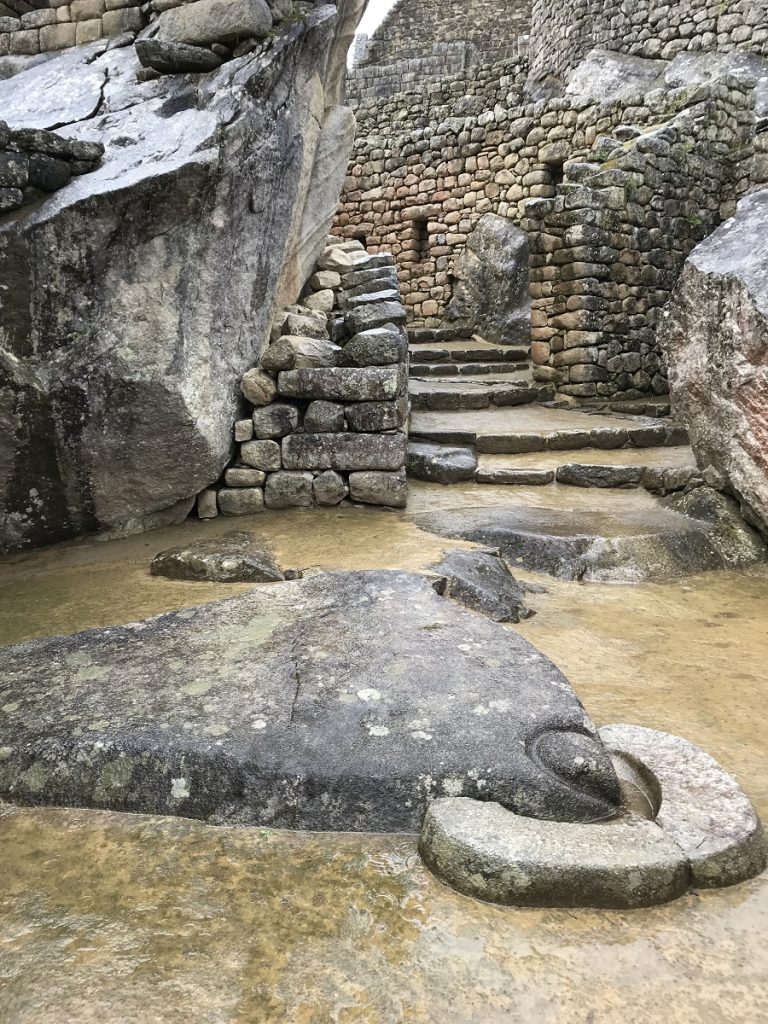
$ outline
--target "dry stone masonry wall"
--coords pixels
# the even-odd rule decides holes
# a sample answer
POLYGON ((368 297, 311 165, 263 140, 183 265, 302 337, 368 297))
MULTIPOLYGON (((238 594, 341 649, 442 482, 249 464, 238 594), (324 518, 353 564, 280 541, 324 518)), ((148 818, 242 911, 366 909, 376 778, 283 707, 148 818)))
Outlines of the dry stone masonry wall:
POLYGON ((243 376, 242 391, 252 413, 234 424, 235 457, 218 486, 202 491, 196 505, 200 518, 253 514, 268 508, 334 506, 347 499, 364 504, 403 508, 408 500, 405 467, 408 416, 406 312, 400 301, 393 258, 386 253, 368 254, 359 242, 331 238, 309 282, 302 303, 281 311, 274 320, 271 341, 260 362, 243 376))
POLYGON ((355 101, 389 95, 410 89, 422 89, 425 83, 462 73, 471 68, 483 68, 500 60, 526 53, 530 20, 530 0, 400 0, 373 36, 359 45, 355 53, 353 71, 349 80, 349 96, 355 101))
POLYGON ((11 129, 0 120, 0 214, 15 211, 65 186, 73 176, 86 173, 94 168, 104 153, 104 144, 67 139, 55 133, 40 129, 11 129))
POLYGON ((738 47, 764 56, 768 55, 768 0, 571 0, 566 5, 559 0, 532 0, 532 74, 539 78, 549 76, 566 77, 595 46, 645 58, 670 60, 683 51, 710 51, 727 52, 738 47))

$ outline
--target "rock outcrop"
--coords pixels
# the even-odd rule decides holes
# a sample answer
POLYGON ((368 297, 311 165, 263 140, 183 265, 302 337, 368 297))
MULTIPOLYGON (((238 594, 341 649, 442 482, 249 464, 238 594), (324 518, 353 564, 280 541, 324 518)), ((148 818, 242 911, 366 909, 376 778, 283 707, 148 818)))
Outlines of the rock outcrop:
POLYGON ((530 336, 530 300, 528 288, 528 269, 529 251, 527 235, 506 218, 493 214, 487 214, 481 218, 468 240, 465 251, 457 258, 454 268, 455 283, 453 299, 445 312, 449 320, 467 324, 489 341, 528 343, 530 336))
MULTIPOLYGON (((96 170, 74 177, 53 195, 4 218, 0 232, 0 551, 50 542, 91 530, 136 531, 186 515, 199 491, 217 479, 230 457, 232 423, 241 407, 240 380, 266 344, 276 306, 295 301, 324 244, 343 179, 353 117, 338 104, 345 43, 362 3, 341 0, 340 7, 297 5, 282 22, 277 18, 261 48, 202 75, 169 75, 146 82, 133 45, 104 50, 105 42, 69 50, 0 81, 0 109, 11 130, 42 127, 74 141, 104 144, 105 154, 96 170)), ((189 19, 197 3, 182 8, 189 19)))
POLYGON ((677 414, 686 423, 699 465, 711 483, 733 490, 748 518, 764 532, 768 532, 768 191, 758 192, 741 201, 735 216, 695 249, 687 261, 661 328, 661 340, 667 356, 673 405, 677 414))

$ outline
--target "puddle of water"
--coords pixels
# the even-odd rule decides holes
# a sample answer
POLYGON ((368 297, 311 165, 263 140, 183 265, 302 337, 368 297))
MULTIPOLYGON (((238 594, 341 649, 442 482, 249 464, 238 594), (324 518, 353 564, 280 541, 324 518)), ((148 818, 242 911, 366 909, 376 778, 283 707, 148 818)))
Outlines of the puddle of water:
MULTIPOLYGON (((212 828, 192 822, 73 810, 7 808, 0 820, 0 1018, 9 1024, 330 1024, 509 1024, 514 1021, 542 1024, 737 1024, 768 1019, 768 883, 764 878, 727 890, 690 895, 667 907, 628 913, 502 909, 476 903, 450 891, 425 872, 410 838, 387 836, 328 836, 212 828)), ((768 818, 768 730, 765 719, 768 653, 768 569, 712 574, 674 584, 627 587, 562 583, 538 577, 548 592, 531 598, 539 614, 517 628, 562 667, 597 722, 628 721, 668 730, 697 742, 735 773, 764 815, 768 818)), ((0 601, 4 640, 130 619, 241 590, 151 579, 145 569, 154 552, 199 534, 201 523, 120 542, 66 545, 4 564, 0 601)), ((424 533, 398 515, 349 509, 332 518, 290 513, 247 523, 270 541, 283 565, 417 568, 434 562, 446 547, 462 546, 424 533)), ((234 527, 228 522, 209 524, 223 533, 234 527)))

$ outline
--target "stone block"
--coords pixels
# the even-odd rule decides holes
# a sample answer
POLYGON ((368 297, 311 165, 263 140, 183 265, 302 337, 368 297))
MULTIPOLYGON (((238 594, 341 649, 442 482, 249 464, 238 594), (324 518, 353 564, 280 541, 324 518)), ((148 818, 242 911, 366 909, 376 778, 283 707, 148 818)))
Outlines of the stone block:
POLYGON ((107 11, 102 17, 102 26, 104 34, 109 36, 118 35, 124 32, 139 32, 142 27, 142 17, 140 11, 137 7, 127 7, 122 9, 107 11))
POLYGON ((296 430, 299 423, 299 412, 296 406, 277 402, 254 411, 252 418, 254 435, 258 439, 277 439, 282 438, 296 430))
POLYGON ((266 482, 264 494, 265 503, 268 508, 308 507, 312 504, 313 486, 313 474, 309 472, 278 471, 269 475, 266 482))
POLYGON ((267 373, 260 369, 255 368, 248 371, 243 377, 241 383, 241 391, 245 398, 255 406, 260 407, 270 404, 276 398, 277 390, 274 380, 267 373))
POLYGON ((196 505, 197 514, 199 518, 204 519, 214 518, 218 516, 217 493, 214 489, 206 489, 198 494, 196 505))
POLYGON ((294 357, 292 369, 303 369, 336 366, 341 354, 341 348, 328 340, 308 337, 284 336, 277 344, 281 346, 281 353, 284 341, 288 343, 293 351, 294 357))
POLYGON ((91 20, 99 20, 106 10, 106 5, 104 0, 71 0, 70 5, 70 16, 72 21, 77 22, 83 22, 91 20))
POLYGON ((40 51, 40 43, 39 30, 35 29, 12 32, 10 38, 10 50, 11 54, 20 55, 37 55, 40 51))
POLYGON ((59 50, 71 47, 76 45, 76 38, 77 26, 73 23, 64 23, 45 27, 40 30, 40 49, 46 52, 59 50))
POLYGON ((379 328, 391 323, 397 326, 404 326, 407 316, 405 309, 400 302, 389 301, 387 302, 377 302, 358 307, 348 312, 346 318, 348 328, 353 336, 362 332, 379 328))
POLYGON ((333 308, 335 299, 334 293, 332 289, 323 289, 310 295, 304 299, 304 303, 307 308, 329 314, 333 308))
POLYGON ((406 441, 404 434, 369 434, 349 433, 327 434, 294 434, 282 441, 282 456, 284 466, 289 469, 332 469, 345 471, 366 470, 395 471, 405 465, 406 441))
POLYGON ((328 470, 321 473, 313 479, 313 495, 315 500, 319 505, 332 506, 339 504, 347 495, 348 489, 342 476, 332 470, 328 470))
POLYGON ((245 442, 251 440, 253 437, 253 422, 251 418, 242 420, 236 422, 234 426, 234 440, 237 442, 245 442))
POLYGON ((236 467, 230 467, 225 472, 225 483, 227 488, 255 488, 264 486, 266 478, 266 473, 262 471, 250 468, 236 467))
POLYGON ((299 369, 280 373, 278 377, 278 390, 281 395, 288 397, 348 402, 365 401, 391 401, 404 393, 407 381, 405 367, 392 367, 299 369))
POLYGON ((360 503, 397 508, 404 508, 407 503, 407 483, 405 469, 395 472, 380 472, 374 471, 352 472, 349 477, 350 496, 352 500, 360 503))
POLYGON ((407 353, 407 341, 401 332, 393 325, 389 324, 384 327, 366 331, 356 334, 344 347, 339 359, 340 365, 361 367, 391 365, 404 361, 407 353))
POLYGON ((240 453, 241 460, 251 467, 266 472, 275 471, 281 469, 281 454, 280 445, 272 440, 255 440, 241 444, 240 453))
POLYGON ((101 38, 103 34, 101 22, 101 18, 76 22, 76 45, 84 45, 88 43, 93 42, 101 38))
POLYGON ((343 406, 337 403, 317 400, 310 403, 304 418, 304 430, 309 433, 337 433, 344 431, 345 419, 345 411, 343 406))
POLYGON ((218 493, 218 503, 221 514, 225 516, 235 516, 255 514, 264 511, 264 491, 260 488, 223 488, 218 493))
POLYGON ((346 420, 351 430, 363 433, 373 433, 398 429, 404 425, 407 419, 408 407, 408 400, 404 396, 396 402, 362 402, 350 404, 346 410, 346 420))

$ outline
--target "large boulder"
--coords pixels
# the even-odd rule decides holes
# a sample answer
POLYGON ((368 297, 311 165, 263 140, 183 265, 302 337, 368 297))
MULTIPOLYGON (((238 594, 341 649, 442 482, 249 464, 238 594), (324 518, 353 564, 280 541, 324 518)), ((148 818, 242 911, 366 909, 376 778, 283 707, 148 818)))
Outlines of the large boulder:
POLYGON ((428 580, 410 573, 376 571, 317 574, 295 582, 271 583, 236 598, 127 625, 0 648, 5 713, 0 718, 0 796, 11 801, 79 805, 312 830, 419 831, 429 801, 444 795, 477 797, 541 819, 588 821, 612 815, 620 802, 618 783, 607 753, 577 697, 556 666, 519 635, 436 594, 428 580))
POLYGON ((231 424, 238 417, 241 377, 259 360, 277 304, 295 300, 322 248, 334 211, 346 165, 351 115, 337 110, 337 84, 328 95, 323 80, 339 64, 339 49, 359 0, 317 7, 304 18, 276 26, 268 53, 231 60, 210 74, 137 83, 138 59, 134 48, 79 47, 30 67, 0 83, 0 111, 11 127, 55 128, 66 137, 103 142, 106 152, 97 170, 76 177, 51 197, 4 219, 0 228, 0 549, 11 550, 96 530, 132 532, 185 516, 196 494, 218 478, 231 453, 231 424))
POLYGON ((447 317, 477 331, 490 341, 528 344, 530 339, 530 300, 528 282, 529 247, 526 234, 506 218, 493 214, 486 214, 479 221, 469 238, 465 249, 454 265, 455 286, 453 298, 446 311, 447 317))
POLYGON ((660 329, 660 339, 667 357, 672 400, 676 416, 686 422, 698 464, 712 484, 730 488, 739 499, 749 519, 768 534, 768 300, 768 191, 759 192, 743 199, 735 215, 693 251, 685 265, 660 329))

